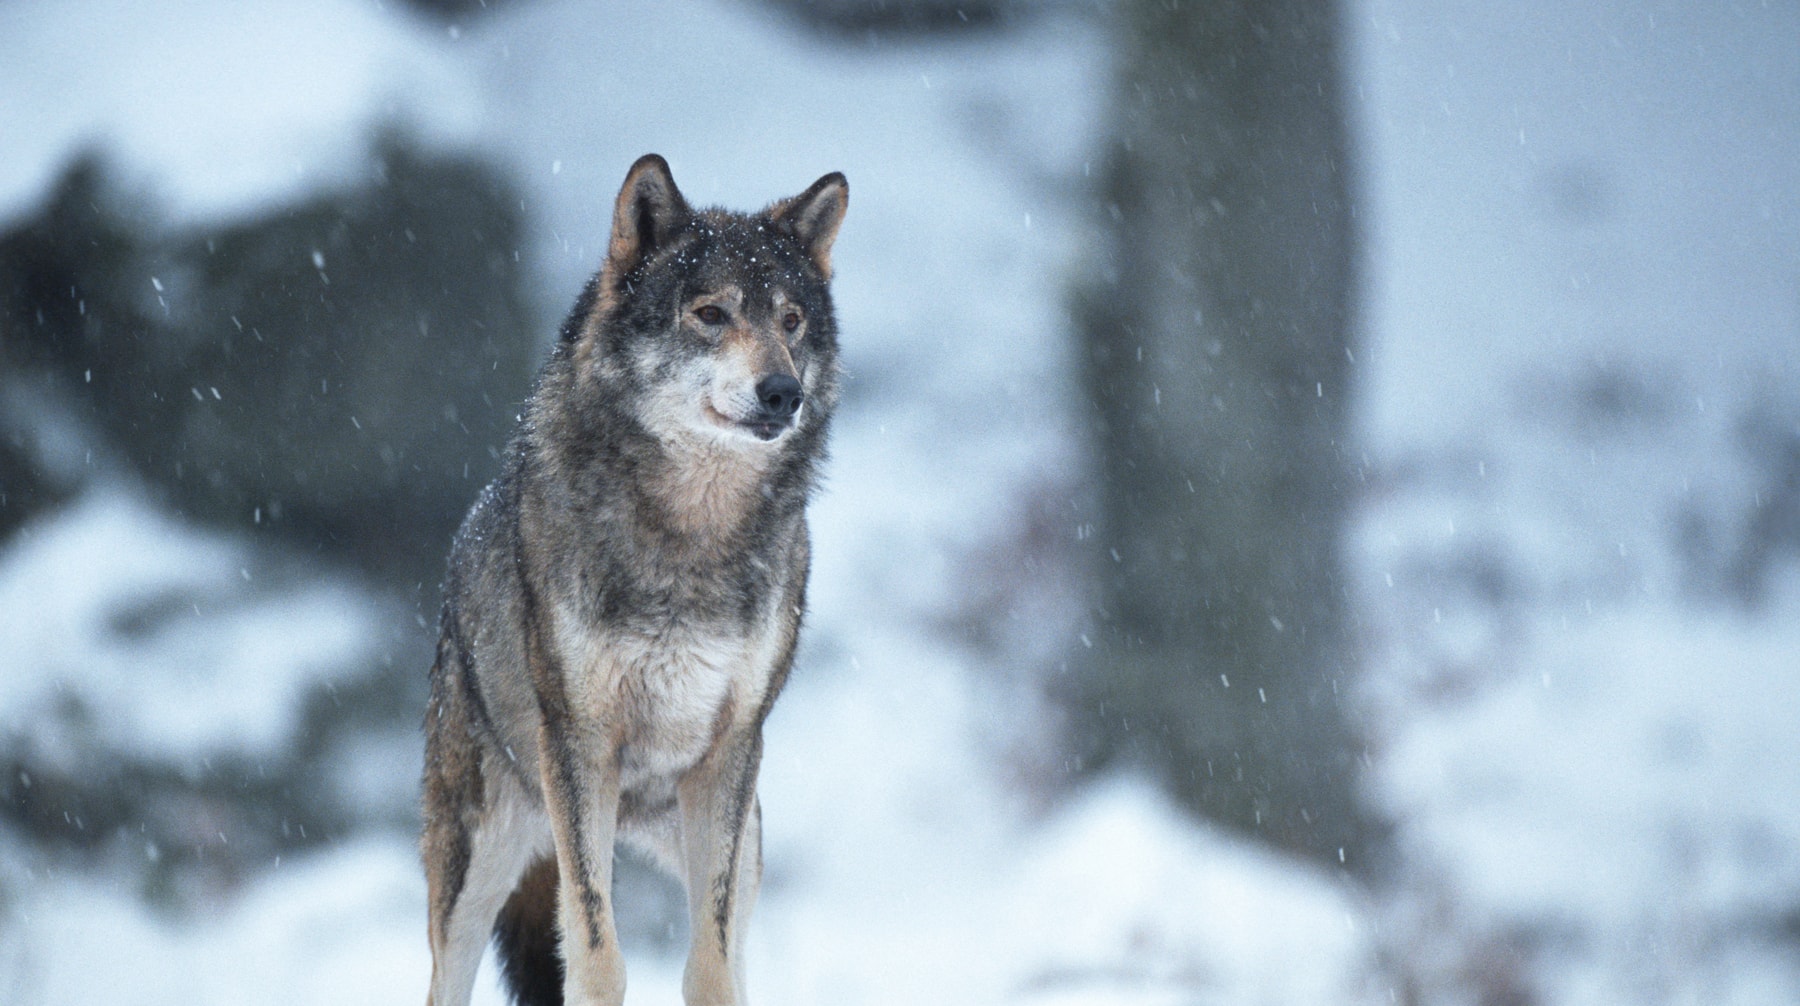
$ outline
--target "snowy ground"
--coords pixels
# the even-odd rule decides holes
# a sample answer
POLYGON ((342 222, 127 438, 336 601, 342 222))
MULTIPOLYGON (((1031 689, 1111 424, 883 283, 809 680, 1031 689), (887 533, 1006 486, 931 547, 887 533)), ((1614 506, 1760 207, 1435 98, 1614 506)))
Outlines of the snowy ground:
MULTIPOLYGON (((1351 548, 1369 640, 1368 716, 1378 733, 1368 798, 1396 818, 1402 859, 1395 891, 1379 905, 1329 878, 1193 825, 1131 779, 1046 809, 1018 776, 1032 707, 1007 674, 943 629, 977 557, 1007 537, 1043 487, 1074 481, 1066 294, 1080 223, 1068 198, 1094 145, 1107 78, 1102 49, 1079 22, 1050 19, 1003 37, 862 49, 819 42, 742 4, 696 3, 662 11, 556 0, 514 5, 459 32, 353 0, 296 10, 204 0, 157 7, 85 1, 0 7, 0 221, 28 211, 70 151, 92 142, 113 150, 174 217, 207 217, 272 205, 355 175, 371 120, 400 119, 434 142, 491 150, 524 184, 550 314, 595 266, 612 193, 633 157, 656 149, 694 201, 757 205, 842 169, 853 187, 836 282, 851 375, 827 491, 816 505, 814 607, 800 668, 771 721, 763 779, 769 877, 751 937, 751 991, 762 1002, 1315 1003, 1473 1001, 1778 1003, 1800 998, 1793 920, 1800 909, 1800 592, 1782 578, 1755 614, 1724 601, 1673 529, 1699 521, 1729 541, 1768 477, 1739 434, 1756 407, 1793 427, 1800 248, 1800 67, 1790 55, 1800 18, 1790 7, 1678 11, 1596 3, 1505 8, 1364 0, 1351 13, 1371 244, 1368 342, 1360 352, 1369 485, 1351 548)), ((238 587, 259 565, 247 542, 173 524, 118 488, 46 519, 0 552, 0 722, 45 715, 65 689, 92 696, 115 744, 263 750, 290 735, 283 689, 380 644, 379 599, 348 578, 238 587), (197 604, 151 636, 108 634, 117 610, 148 594, 197 604), (271 612, 292 612, 278 661, 252 646, 271 612), (177 719, 199 689, 212 717, 177 719)), ((0 847, 0 1001, 35 1003, 409 1000, 424 989, 423 884, 409 834, 377 831, 269 868, 198 914, 168 915, 115 882, 0 847)), ((680 957, 650 940, 632 951, 630 1002, 676 1001, 680 957)), ((1075 628, 1050 602, 1038 644, 1053 652, 1075 628)), ((416 752, 369 761, 410 785, 416 752)))
POLYGON ((1735 594, 1755 515, 1781 491, 1783 448, 1800 429, 1800 62, 1793 56, 1800 14, 1792 5, 1560 4, 1453 6, 1369 0, 1354 23, 1364 142, 1370 156, 1371 343, 1362 358, 1369 491, 1351 548, 1370 631, 1369 702, 1378 740, 1369 797, 1397 819, 1403 878, 1389 929, 1426 1001, 1455 1001, 1452 987, 1496 1001, 1782 1003, 1800 999, 1800 603, 1793 546, 1770 557, 1755 604, 1735 594))

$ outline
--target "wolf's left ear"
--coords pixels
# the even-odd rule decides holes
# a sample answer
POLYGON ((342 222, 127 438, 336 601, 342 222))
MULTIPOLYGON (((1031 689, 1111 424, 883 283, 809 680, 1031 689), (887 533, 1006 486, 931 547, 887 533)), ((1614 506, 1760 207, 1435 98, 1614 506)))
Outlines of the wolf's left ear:
POLYGON ((657 154, 647 154, 633 164, 617 197, 607 258, 603 271, 603 284, 609 294, 625 274, 640 264, 670 239, 674 232, 687 221, 691 211, 675 184, 667 162, 657 154))
POLYGON ((847 208, 848 190, 847 181, 841 173, 833 172, 822 177, 800 195, 773 207, 772 218, 776 226, 799 241, 823 276, 829 278, 831 274, 830 250, 847 208))

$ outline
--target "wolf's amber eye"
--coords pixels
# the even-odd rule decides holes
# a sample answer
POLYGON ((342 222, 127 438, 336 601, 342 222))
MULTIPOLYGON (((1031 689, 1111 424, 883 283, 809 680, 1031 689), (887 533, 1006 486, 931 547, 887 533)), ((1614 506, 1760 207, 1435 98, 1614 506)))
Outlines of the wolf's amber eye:
POLYGON ((784 330, 790 333, 796 331, 800 324, 801 318, 797 313, 789 312, 783 318, 782 322, 784 330))
POLYGON ((696 309, 695 314, 703 323, 710 325, 722 324, 725 320, 725 314, 723 310, 715 305, 708 304, 696 309))

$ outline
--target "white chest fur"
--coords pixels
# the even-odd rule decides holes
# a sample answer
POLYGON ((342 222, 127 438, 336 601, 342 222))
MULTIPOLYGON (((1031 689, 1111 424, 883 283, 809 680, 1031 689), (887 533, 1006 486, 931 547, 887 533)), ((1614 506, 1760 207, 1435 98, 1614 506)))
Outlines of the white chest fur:
POLYGON ((570 698, 582 729, 596 731, 616 747, 626 789, 643 779, 681 774, 700 760, 729 722, 750 712, 767 687, 775 658, 772 629, 759 626, 748 634, 672 624, 655 633, 619 631, 583 624, 571 611, 558 611, 557 632, 570 698))

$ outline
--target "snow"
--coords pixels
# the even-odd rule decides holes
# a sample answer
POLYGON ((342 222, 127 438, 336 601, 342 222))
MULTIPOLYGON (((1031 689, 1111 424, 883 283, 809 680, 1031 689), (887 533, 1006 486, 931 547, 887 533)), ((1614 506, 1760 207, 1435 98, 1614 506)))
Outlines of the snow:
POLYGON ((1086 987, 1091 1001, 1116 1001, 1118 976, 1183 1001, 1353 1002, 1373 1000, 1363 905, 1345 884, 1270 854, 1198 829, 1141 782, 1127 780, 1088 793, 1064 811, 1024 851, 1027 885, 1016 900, 1017 932, 1031 932, 1033 919, 1060 918, 1063 922, 1027 952, 1035 957, 1034 986, 1053 987, 1058 979, 1086 987))
MULTIPOLYGON (((1770 477, 1745 428, 1795 429, 1800 92, 1792 5, 1461 4, 1360 0, 1348 12, 1368 254, 1358 433, 1367 484, 1347 548, 1366 645, 1361 706, 1373 734, 1365 799, 1395 823, 1396 877, 1375 893, 1195 824, 1138 779, 1111 778, 1050 806, 1018 765, 1044 713, 1006 664, 944 629, 988 555, 1002 555, 1035 500, 1080 483, 1068 292, 1085 225, 1070 197, 1098 147, 1109 77, 1102 40, 1065 12, 998 35, 872 47, 813 38, 747 4, 512 3, 453 32, 388 3, 0 4, 0 223, 30 212, 78 151, 101 149, 174 220, 213 220, 278 206, 357 179, 384 124, 496 159, 522 187, 546 314, 559 313, 597 261, 617 183, 639 153, 662 152, 694 202, 756 206, 841 169, 853 190, 834 283, 851 378, 815 523, 813 604, 798 671, 770 721, 762 785, 769 871, 750 937, 751 992, 759 1001, 1086 1004, 1538 1001, 1787 1003, 1800 997, 1791 923, 1800 902, 1800 584, 1779 569, 1757 610, 1734 604, 1680 538, 1690 523, 1729 543, 1770 477)), ((39 519, 0 553, 0 725, 56 723, 75 694, 98 731, 33 733, 69 750, 180 762, 218 751, 273 758, 294 740, 303 696, 378 659, 406 612, 352 579, 294 570, 245 539, 183 524, 124 483, 39 519)), ((0 999, 33 1003, 186 1003, 390 1001, 420 995, 427 970, 422 877, 411 835, 375 828, 273 863, 220 899, 184 913, 141 900, 130 883, 0 843, 0 999)), ((375 736, 339 752, 341 785, 372 800, 415 775, 417 753, 375 736)), ((632 1003, 678 1000, 680 956, 628 938, 632 1003)), ((1011 645, 1053 655, 1079 632, 1052 585, 1011 645)), ((501 1002, 489 965, 477 1001, 501 1002)))
POLYGON ((1762 496, 1779 482, 1773 441, 1800 428, 1794 382, 1800 319, 1793 264, 1800 255, 1795 166, 1800 163, 1800 68, 1790 50, 1800 19, 1790 6, 1594 3, 1445 9, 1403 0, 1369 0, 1352 23, 1368 174, 1370 347, 1359 354, 1369 491, 1348 546, 1368 635, 1365 704, 1376 735, 1367 798, 1394 819, 1401 872, 1386 928, 1424 1002, 1481 994, 1557 1003, 1672 1002, 1789 1003, 1800 997, 1800 962, 1792 948, 1800 802, 1799 605, 1779 558, 1761 604, 1734 599, 1725 571, 1762 496))
POLYGON ((275 571, 240 540, 194 529, 154 509, 125 485, 98 490, 23 530, 0 559, 0 637, 9 641, 5 675, 0 675, 0 722, 13 729, 33 721, 32 734, 54 760, 74 769, 98 746, 108 756, 182 766, 207 755, 238 755, 252 761, 274 760, 298 741, 303 701, 313 687, 344 679, 379 659, 383 617, 393 619, 395 606, 375 601, 351 584, 324 578, 266 586, 255 581, 275 571))
POLYGON ((341 846, 329 854, 274 866, 250 892, 206 918, 179 921, 156 916, 139 903, 87 878, 56 878, 54 898, 35 898, 15 911, 10 934, 0 938, 0 957, 8 974, 0 982, 13 1002, 243 1003, 265 1001, 276 988, 295 1002, 407 1001, 418 996, 429 959, 422 941, 411 930, 424 899, 424 883, 411 850, 394 841, 341 846))
POLYGON ((126 179, 153 196, 163 214, 194 224, 244 215, 365 177, 377 127, 403 128, 424 141, 447 145, 469 142, 479 121, 477 95, 453 48, 425 24, 363 0, 320 0, 300 6, 269 1, 168 0, 151 5, 122 0, 68 0, 54 4, 0 5, 0 119, 7 156, 0 158, 0 225, 7 225, 40 204, 74 152, 96 151, 127 171, 126 179))
POLYGON ((1518 664, 1537 673, 1501 681, 1478 703, 1454 710, 1408 732, 1386 757, 1392 766, 1383 779, 1389 808, 1418 827, 1409 837, 1428 850, 1455 850, 1452 883, 1486 912, 1518 919, 1565 911, 1568 890, 1588 890, 1580 909, 1602 927, 1619 927, 1664 912, 1695 915, 1780 913, 1800 899, 1800 805, 1768 799, 1800 781, 1800 747, 1788 735, 1800 715, 1800 677, 1792 673, 1800 645, 1800 624, 1765 626, 1739 616, 1704 616, 1647 607, 1571 627, 1535 626, 1521 643, 1518 664))

